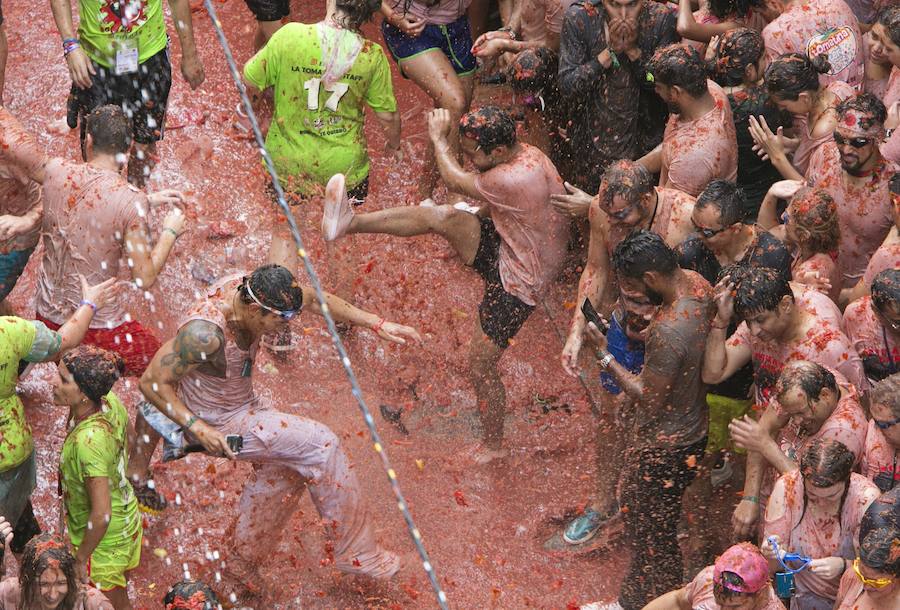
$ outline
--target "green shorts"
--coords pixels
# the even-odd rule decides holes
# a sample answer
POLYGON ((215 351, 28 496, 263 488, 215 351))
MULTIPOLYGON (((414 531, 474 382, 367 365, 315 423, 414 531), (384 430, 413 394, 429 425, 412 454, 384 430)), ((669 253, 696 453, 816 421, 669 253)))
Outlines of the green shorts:
POLYGON ((34 451, 20 464, 7 471, 0 474, 0 515, 4 516, 11 525, 15 526, 30 498, 31 494, 35 488, 37 475, 36 468, 35 452, 34 451))
POLYGON ((142 539, 142 528, 138 528, 131 540, 126 543, 105 545, 105 538, 94 551, 89 562, 88 567, 90 578, 93 584, 102 591, 107 591, 118 587, 125 588, 127 585, 125 573, 136 568, 140 562, 142 539))
POLYGON ((744 450, 735 448, 732 444, 729 435, 728 426, 732 419, 739 418, 748 413, 753 403, 753 399, 736 399, 710 393, 706 394, 706 401, 709 408, 709 440, 706 450, 709 455, 725 449, 744 454, 744 450))

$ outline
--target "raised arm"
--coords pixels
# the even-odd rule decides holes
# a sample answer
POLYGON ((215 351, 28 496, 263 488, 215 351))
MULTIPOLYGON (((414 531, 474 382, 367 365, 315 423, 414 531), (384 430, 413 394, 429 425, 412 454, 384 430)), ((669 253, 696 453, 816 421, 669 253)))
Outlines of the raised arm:
POLYGON ((428 125, 430 138, 434 146, 437 165, 443 181, 449 190, 461 193, 472 199, 481 199, 482 197, 476 186, 476 180, 477 174, 465 171, 459 163, 456 155, 447 138, 452 130, 457 128, 452 123, 451 116, 448 110, 438 108, 428 113, 428 125))
POLYGON ((744 343, 734 344, 728 344, 727 337, 728 328, 733 317, 733 284, 727 276, 716 285, 716 294, 717 314, 712 322, 705 349, 702 374, 703 381, 710 385, 719 383, 729 378, 736 372, 750 361, 752 355, 749 346, 744 343))
POLYGON ((679 0, 679 5, 676 30, 678 34, 684 38, 705 43, 709 42, 713 36, 721 35, 731 29, 739 27, 739 24, 733 21, 727 21, 713 24, 699 23, 695 20, 690 0, 679 0))
POLYGON ((591 45, 584 34, 588 29, 588 16, 582 7, 573 6, 565 13, 560 42, 558 82, 561 91, 565 97, 587 92, 594 86, 601 75, 612 66, 612 58, 607 47, 595 56, 591 55, 591 45))
MULTIPOLYGON (((379 316, 356 307, 336 296, 325 292, 325 300, 333 319, 337 322, 345 322, 353 325, 371 329, 382 338, 395 343, 404 344, 409 340, 420 342, 421 338, 417 331, 413 328, 396 323, 387 321, 379 316)), ((303 304, 313 313, 322 315, 322 311, 313 289, 308 287, 303 287, 303 304)))
POLYGON ((140 380, 140 388, 145 398, 170 419, 194 435, 210 454, 234 458, 225 438, 220 432, 195 416, 177 395, 178 383, 190 372, 202 366, 208 367, 215 372, 221 372, 224 376, 225 362, 224 348, 225 342, 223 330, 211 322, 203 320, 192 320, 181 327, 175 337, 162 345, 155 355, 140 380))
POLYGON ((769 405, 757 423, 746 416, 739 420, 733 420, 729 427, 729 431, 736 445, 749 451, 742 499, 736 508, 731 521, 737 538, 745 538, 750 535, 759 518, 760 506, 759 498, 763 477, 767 464, 771 464, 782 474, 797 467, 782 451, 775 441, 776 434, 787 424, 787 418, 779 414, 773 406, 769 405))

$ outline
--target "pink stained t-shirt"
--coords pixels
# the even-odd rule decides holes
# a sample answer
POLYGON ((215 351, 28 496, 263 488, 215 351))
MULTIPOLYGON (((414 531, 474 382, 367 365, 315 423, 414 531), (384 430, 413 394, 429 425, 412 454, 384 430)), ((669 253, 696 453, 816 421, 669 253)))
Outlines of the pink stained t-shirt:
MULTIPOLYGON (((860 522, 867 508, 880 494, 878 488, 862 475, 852 473, 841 514, 832 516, 818 515, 805 503, 802 478, 798 469, 780 476, 769 500, 765 518, 764 537, 775 535, 781 539, 784 550, 817 559, 831 557, 842 557, 851 559, 855 557, 860 522), (777 514, 777 509, 772 510, 780 501, 784 504, 783 514, 777 514)), ((798 594, 808 591, 823 598, 833 599, 837 596, 840 578, 827 579, 807 569, 794 575, 798 594)))
MULTIPOLYGON (((670 247, 674 248, 680 244, 684 238, 682 227, 687 223, 689 223, 696 200, 688 194, 676 189, 655 187, 657 198, 656 208, 646 229, 656 233, 662 237, 670 247)), ((617 245, 633 232, 634 228, 611 224, 606 242, 608 254, 611 256, 617 245)))
POLYGON ((786 53, 798 53, 811 56, 826 55, 832 68, 827 74, 821 75, 821 83, 826 84, 836 81, 843 81, 855 87, 862 87, 864 80, 865 57, 862 37, 856 17, 844 0, 794 0, 781 15, 762 30, 768 63, 786 53))
MULTIPOLYGON (((793 115, 793 125, 795 136, 799 139, 799 143, 792 156, 792 164, 802 174, 806 174, 812 156, 822 146, 833 141, 833 132, 829 131, 815 138, 811 137, 815 127, 808 126, 808 117, 804 115, 793 115)), ((826 86, 825 90, 831 94, 831 107, 836 108, 842 101, 851 97, 855 94, 855 90, 849 84, 839 81, 835 81, 826 86)))
MULTIPOLYGON (((721 610, 721 606, 716 602, 714 592, 714 566, 708 566, 699 572, 695 578, 685 587, 686 594, 693 610, 721 610)), ((771 584, 766 584, 767 591, 764 604, 755 607, 759 610, 784 610, 784 607, 773 590, 771 584)))
POLYGON ((894 481, 894 486, 900 485, 900 448, 894 448, 885 437, 882 431, 876 426, 874 421, 869 421, 867 431, 865 447, 860 463, 861 474, 873 482, 879 477, 885 478, 889 481, 894 481))
MULTIPOLYGON (((0 582, 0 610, 18 610, 21 596, 21 588, 17 577, 7 577, 0 582)), ((113 606, 102 592, 92 587, 84 587, 85 595, 79 597, 79 601, 75 605, 74 610, 113 610, 113 606)))
MULTIPOLYGON (((859 400, 859 392, 838 372, 831 368, 842 394, 832 413, 815 433, 807 435, 792 421, 780 431, 777 441, 782 452, 797 463, 805 447, 817 440, 834 440, 843 443, 850 451, 857 462, 861 459, 865 446, 868 424, 865 414, 859 400)), ((772 405, 776 414, 783 415, 779 402, 773 398, 772 405)))
POLYGON ((841 321, 839 310, 828 298, 813 289, 797 284, 791 284, 798 306, 811 315, 816 321, 807 336, 797 343, 783 344, 776 341, 763 341, 751 334, 746 323, 742 322, 734 333, 727 341, 727 345, 747 345, 751 349, 758 404, 763 408, 772 400, 775 384, 785 364, 795 360, 808 360, 837 371, 858 389, 868 389, 868 384, 861 360, 840 327, 841 321))
POLYGON ((872 256, 863 276, 863 281, 866 286, 870 287, 876 276, 884 270, 900 268, 900 238, 896 229, 894 229, 891 234, 872 256))
POLYGON ((504 289, 529 305, 535 305, 546 287, 557 275, 565 258, 570 229, 570 220, 557 212, 550 202, 550 195, 565 193, 562 179, 548 157, 537 148, 526 144, 519 144, 520 150, 511 160, 478 175, 475 185, 482 198, 488 203, 491 221, 501 238, 499 258, 499 272, 504 289))
POLYGON ((526 41, 546 40, 548 33, 560 34, 565 13, 568 8, 578 0, 521 0, 523 4, 521 16, 520 34, 521 40, 526 41))
POLYGON ((838 248, 838 263, 841 269, 844 287, 853 287, 862 276, 871 257, 885 239, 893 226, 893 210, 889 188, 890 179, 899 167, 889 162, 883 162, 862 182, 851 184, 841 165, 839 152, 835 143, 831 142, 819 148, 812 157, 806 176, 809 183, 828 192, 835 201, 841 232, 841 237, 838 248))
POLYGON ((715 102, 714 107, 700 118, 690 121, 682 121, 677 114, 670 115, 665 131, 662 146, 662 168, 660 178, 660 187, 680 190, 694 197, 698 196, 712 179, 737 180, 737 143, 730 102, 721 87, 712 81, 708 81, 708 88, 715 102))
POLYGON ((403 14, 406 6, 406 13, 425 20, 428 25, 446 25, 452 23, 465 14, 472 0, 440 0, 430 7, 423 3, 416 0, 388 0, 388 4, 393 11, 403 14))
MULTIPOLYGON (((85 277, 89 285, 95 285, 110 278, 118 277, 122 259, 126 257, 125 234, 132 229, 146 230, 145 218, 150 204, 145 194, 131 185, 117 173, 85 164, 55 158, 47 162, 44 186, 43 242, 44 250, 38 281, 35 308, 38 314, 58 324, 63 324, 77 308, 82 298, 78 273, 85 277)), ((127 315, 118 302, 114 301, 95 312, 90 328, 113 328, 124 323, 127 315)))
POLYGON ((208 289, 206 297, 192 306, 182 320, 182 326, 193 320, 203 320, 213 323, 221 329, 225 337, 226 378, 222 378, 196 369, 184 376, 179 384, 179 396, 188 408, 197 416, 215 427, 221 426, 236 414, 243 414, 249 409, 258 405, 259 400, 253 388, 252 371, 259 344, 258 340, 246 349, 239 347, 228 326, 224 315, 218 305, 223 302, 228 303, 233 300, 244 274, 234 274, 222 278, 208 289))
POLYGON ((857 352, 862 359, 872 356, 877 357, 879 362, 886 367, 890 367, 892 362, 895 369, 900 363, 900 343, 893 334, 885 329, 879 321, 872 308, 871 296, 865 296, 848 305, 844 313, 844 327, 848 336, 857 352))

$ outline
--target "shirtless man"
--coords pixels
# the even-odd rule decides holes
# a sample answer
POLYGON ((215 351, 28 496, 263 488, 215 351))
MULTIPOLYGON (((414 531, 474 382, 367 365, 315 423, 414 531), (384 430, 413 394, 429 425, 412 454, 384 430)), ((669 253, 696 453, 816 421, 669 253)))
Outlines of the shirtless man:
MULTIPOLYGON (((117 106, 108 105, 99 108, 85 118, 87 163, 80 163, 46 156, 22 127, 6 110, 0 108, 0 126, 5 152, 11 162, 17 163, 32 180, 43 185, 44 201, 43 226, 44 251, 39 275, 35 308, 38 319, 52 329, 58 329, 78 306, 81 296, 78 274, 84 275, 93 285, 118 276, 122 259, 127 257, 131 276, 137 288, 146 292, 154 285, 185 223, 185 215, 177 208, 167 215, 154 245, 149 234, 146 217, 152 206, 180 201, 183 197, 177 191, 167 190, 147 196, 122 178, 120 171, 131 144, 131 125, 123 110, 117 106)), ((140 376, 161 344, 151 330, 130 317, 119 301, 115 300, 96 312, 84 342, 118 353, 126 362, 126 376, 140 376)), ((135 485, 135 491, 144 509, 160 510, 166 501, 149 486, 135 485)))
MULTIPOLYGON (((296 499, 309 483, 310 493, 334 545, 335 568, 343 572, 389 579, 399 568, 399 557, 378 547, 352 466, 337 437, 328 427, 310 419, 279 411, 254 392, 252 374, 261 335, 282 329, 306 307, 315 314, 323 313, 312 289, 300 286, 288 268, 297 268, 295 250, 283 250, 285 267, 271 262, 250 273, 222 278, 186 315, 175 337, 164 343, 141 378, 140 388, 150 404, 142 404, 143 413, 154 416, 157 409, 203 445, 209 454, 248 461, 254 465, 254 473, 244 487, 225 576, 237 595, 252 594, 259 577, 257 570, 269 550, 261 541, 274 541, 298 506, 296 499), (225 435, 241 435, 244 445, 238 453, 231 450, 225 435), (290 495, 295 501, 283 501, 290 495)), ((334 320, 370 328, 385 340, 401 343, 421 339, 414 329, 387 321, 326 293, 326 302, 334 320)), ((145 429, 150 441, 140 435, 128 467, 141 479, 148 475, 150 458, 159 436, 145 429)))
POLYGON ((497 367, 500 357, 536 307, 550 283, 555 279, 565 258, 570 221, 551 206, 550 196, 564 192, 563 182, 551 161, 539 149, 517 141, 515 123, 506 112, 490 106, 465 114, 459 121, 460 148, 480 172, 470 174, 459 165, 447 139, 456 132, 449 112, 440 108, 430 113, 428 123, 440 173, 449 190, 487 202, 476 215, 450 206, 392 208, 365 214, 354 214, 343 192, 343 176, 334 177, 327 188, 322 233, 329 242, 349 233, 381 233, 405 237, 434 233, 446 238, 464 263, 473 267, 485 281, 485 295, 479 307, 479 319, 470 346, 469 365, 483 427, 483 442, 473 453, 478 464, 508 455, 502 444, 506 393, 497 367))
MULTIPOLYGON (((598 195, 590 201, 589 217, 591 229, 587 263, 580 279, 574 317, 562 356, 563 366, 570 375, 578 376, 578 361, 586 322, 580 306, 587 297, 597 309, 607 309, 604 305, 615 300, 610 289, 610 257, 616 246, 630 233, 639 229, 651 230, 661 235, 669 246, 674 248, 692 232, 691 218, 694 202, 692 197, 678 190, 654 187, 651 174, 641 165, 631 161, 624 160, 613 163, 604 173, 598 195)), ((587 194, 576 190, 573 195, 554 196, 554 204, 563 209, 570 210, 577 206, 582 209, 589 200, 587 194)))

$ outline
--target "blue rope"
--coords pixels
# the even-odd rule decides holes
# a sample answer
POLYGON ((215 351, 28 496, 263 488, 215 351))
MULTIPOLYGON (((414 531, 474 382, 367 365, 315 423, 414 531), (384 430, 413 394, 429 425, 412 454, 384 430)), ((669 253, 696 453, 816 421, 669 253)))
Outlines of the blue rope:
POLYGON ((428 554, 422 542, 422 536, 414 521, 398 482, 396 474, 390 463, 375 425, 371 412, 365 402, 349 358, 336 329, 316 272, 308 257, 298 228, 286 200, 272 160, 265 146, 264 139, 232 53, 211 0, 204 0, 204 4, 210 17, 229 67, 232 78, 237 88, 252 128, 259 152, 264 161, 277 197, 277 203, 284 214, 302 262, 314 291, 329 332, 350 383, 352 392, 368 428, 374 448, 380 459, 410 534, 441 609, 448 610, 447 597, 440 585, 428 554))

